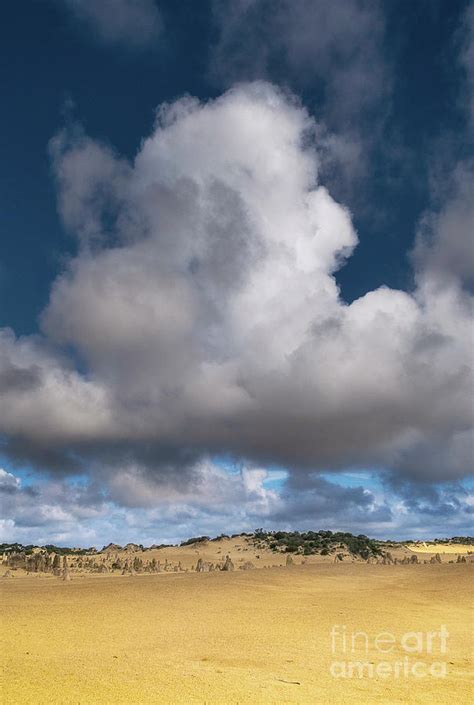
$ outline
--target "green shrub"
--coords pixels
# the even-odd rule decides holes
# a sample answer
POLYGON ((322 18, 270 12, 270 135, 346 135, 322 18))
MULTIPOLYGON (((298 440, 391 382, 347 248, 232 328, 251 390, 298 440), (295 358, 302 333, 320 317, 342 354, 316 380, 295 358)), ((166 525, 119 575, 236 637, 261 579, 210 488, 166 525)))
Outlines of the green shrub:
POLYGON ((210 536, 201 536, 199 537, 194 537, 180 543, 181 546, 185 546, 197 543, 205 542, 210 540, 210 536))

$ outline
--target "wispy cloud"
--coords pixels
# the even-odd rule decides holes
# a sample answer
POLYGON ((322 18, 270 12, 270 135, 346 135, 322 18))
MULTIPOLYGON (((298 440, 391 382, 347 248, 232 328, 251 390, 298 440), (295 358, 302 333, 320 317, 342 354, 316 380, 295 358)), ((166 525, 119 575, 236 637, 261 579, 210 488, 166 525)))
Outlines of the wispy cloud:
POLYGON ((392 75, 390 62, 384 51, 386 22, 383 5, 375 0, 345 0, 341 2, 327 2, 323 0, 277 0, 215 0, 212 4, 216 36, 211 55, 210 75, 219 85, 227 87, 237 81, 262 80, 274 81, 288 86, 298 94, 309 92, 312 100, 311 109, 318 118, 321 135, 320 145, 326 177, 341 197, 353 192, 368 168, 372 147, 380 141, 385 121, 391 107, 392 75))
POLYGON ((102 41, 108 44, 121 44, 136 48, 151 47, 158 40, 163 29, 162 17, 154 0, 59 0, 102 41))

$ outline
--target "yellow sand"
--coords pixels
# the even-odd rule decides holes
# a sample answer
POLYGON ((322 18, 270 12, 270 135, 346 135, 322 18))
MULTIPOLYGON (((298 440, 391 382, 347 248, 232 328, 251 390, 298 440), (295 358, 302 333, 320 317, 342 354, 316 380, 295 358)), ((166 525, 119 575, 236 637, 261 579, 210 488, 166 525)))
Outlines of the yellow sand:
POLYGON ((437 553, 442 554, 465 554, 474 553, 474 546, 471 544, 462 544, 434 543, 424 542, 421 544, 411 544, 407 545, 407 548, 414 552, 426 554, 426 553, 433 554, 437 553))
POLYGON ((471 701, 469 675, 471 647, 470 612, 472 564, 390 566, 358 564, 324 564, 229 573, 189 573, 129 576, 78 576, 68 583, 52 577, 22 577, 1 580, 3 704, 66 705, 178 703, 287 703, 384 705, 417 703, 462 705, 471 701), (333 678, 328 671, 333 660, 352 659, 351 654, 331 653, 330 631, 333 625, 346 625, 347 633, 364 630, 371 640, 367 657, 360 643, 355 657, 372 661, 403 659, 406 654, 398 643, 404 632, 437 630, 443 623, 449 632, 447 653, 415 656, 429 664, 442 658, 448 662, 447 678, 333 678), (381 632, 391 631, 398 640, 394 652, 384 655, 374 650, 374 638, 381 632))

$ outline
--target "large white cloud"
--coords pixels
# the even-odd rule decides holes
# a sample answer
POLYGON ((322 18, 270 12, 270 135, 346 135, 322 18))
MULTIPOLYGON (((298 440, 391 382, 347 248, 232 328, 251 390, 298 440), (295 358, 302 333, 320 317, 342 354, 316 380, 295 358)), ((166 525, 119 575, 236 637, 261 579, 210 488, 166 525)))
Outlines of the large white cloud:
POLYGON ((8 404, 0 410, 0 432, 40 449, 43 443, 90 454, 116 443, 133 459, 147 443, 156 450, 191 446, 197 454, 223 451, 260 461, 272 460, 292 466, 337 468, 346 464, 377 462, 421 478, 434 479, 432 468, 441 446, 453 449, 435 469, 436 480, 467 474, 472 422, 472 302, 455 278, 433 278, 432 269, 419 265, 417 290, 412 294, 383 287, 348 305, 341 301, 333 274, 358 242, 348 212, 318 181, 318 130, 303 108, 268 83, 241 85, 206 105, 188 97, 160 109, 155 129, 131 164, 79 133, 58 135, 52 146, 62 216, 67 227, 77 234, 81 250, 53 286, 50 302, 42 317, 42 330, 50 344, 72 349, 86 372, 71 368, 30 340, 16 342, 7 335, 2 345, 3 374, 9 375, 13 354, 18 372, 41 369, 28 400, 26 425, 21 418, 21 391, 12 386, 8 404))

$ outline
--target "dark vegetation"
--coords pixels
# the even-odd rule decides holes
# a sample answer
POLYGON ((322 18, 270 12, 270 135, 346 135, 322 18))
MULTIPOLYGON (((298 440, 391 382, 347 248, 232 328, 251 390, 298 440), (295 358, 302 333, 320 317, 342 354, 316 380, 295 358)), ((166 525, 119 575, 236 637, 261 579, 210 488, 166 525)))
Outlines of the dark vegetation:
MULTIPOLYGON (((49 553, 52 553, 62 555, 83 555, 97 552, 96 547, 84 548, 59 547, 50 543, 41 547, 49 553)), ((23 545, 19 543, 2 543, 0 546, 0 554, 21 552, 27 555, 31 555, 38 546, 34 545, 23 545)))
POLYGON ((201 536, 199 537, 194 537, 180 543, 180 546, 185 546, 193 544, 205 542, 210 540, 210 536, 201 536))
POLYGON ((347 532, 334 532, 327 530, 300 532, 268 531, 257 529, 254 533, 254 541, 261 548, 268 547, 276 552, 299 553, 306 555, 320 554, 327 555, 338 552, 342 549, 346 549, 352 555, 367 559, 373 556, 379 556, 382 552, 377 541, 373 540, 362 534, 357 536, 347 532))
POLYGON ((148 548, 143 549, 146 550, 159 549, 172 547, 175 545, 173 544, 169 544, 163 543, 161 544, 154 544, 148 548))

